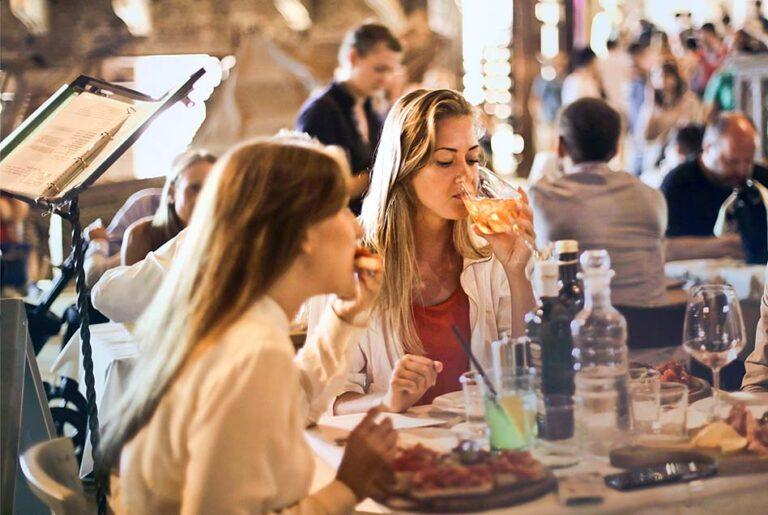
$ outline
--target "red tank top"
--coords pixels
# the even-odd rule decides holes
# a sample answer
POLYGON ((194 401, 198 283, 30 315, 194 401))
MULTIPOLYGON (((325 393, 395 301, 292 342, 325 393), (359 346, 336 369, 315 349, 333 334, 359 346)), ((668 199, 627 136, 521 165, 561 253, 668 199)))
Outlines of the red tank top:
POLYGON ((440 304, 429 306, 423 306, 413 303, 412 308, 416 332, 422 344, 426 356, 433 360, 442 362, 443 370, 437 377, 436 384, 425 392, 423 396, 415 405, 430 404, 434 398, 449 392, 460 390, 461 386, 459 380, 460 375, 468 370, 469 362, 467 357, 457 340, 452 330, 452 325, 456 325, 464 339, 469 342, 471 338, 471 332, 469 318, 469 299, 463 289, 459 286, 451 296, 440 304))

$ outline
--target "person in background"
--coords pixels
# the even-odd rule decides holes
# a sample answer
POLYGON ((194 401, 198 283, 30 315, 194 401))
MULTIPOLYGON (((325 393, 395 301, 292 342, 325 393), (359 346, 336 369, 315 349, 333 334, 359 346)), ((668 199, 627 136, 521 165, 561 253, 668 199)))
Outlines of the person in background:
POLYGON ((555 143, 555 130, 556 118, 562 104, 561 94, 564 80, 567 74, 568 62, 567 54, 559 53, 552 61, 551 68, 554 72, 554 77, 545 78, 540 74, 534 79, 529 109, 536 119, 537 150, 548 151, 555 143))
MULTIPOLYGON (((361 218, 366 246, 384 258, 384 283, 368 331, 358 339, 351 375, 343 393, 335 402, 336 413, 363 411, 371 406, 381 405, 392 412, 401 412, 416 404, 428 404, 439 395, 460 389, 459 376, 470 368, 468 360, 453 332, 456 328, 482 363, 491 366, 491 343, 507 330, 513 337, 524 334, 524 315, 536 304, 526 271, 533 237, 529 208, 521 201, 518 232, 484 234, 480 241, 478 225, 470 224, 463 199, 461 183, 476 181, 481 158, 475 112, 465 98, 454 90, 417 90, 400 98, 387 115, 373 170, 371 188, 364 200, 361 218)), ((328 299, 318 298, 308 304, 309 336, 315 332, 328 299)))
POLYGON ((658 189, 669 171, 677 167, 686 162, 698 159, 701 154, 704 131, 704 126, 697 124, 691 124, 679 128, 673 132, 667 145, 664 150, 662 159, 658 166, 646 170, 641 174, 640 178, 645 184, 658 189))
POLYGON ((318 419, 349 370, 349 337, 362 331, 381 284, 381 272, 356 272, 354 265, 356 242, 363 232, 347 207, 349 170, 343 153, 304 139, 283 136, 252 141, 233 148, 217 165, 209 186, 204 189, 190 227, 190 234, 155 300, 138 326, 142 351, 130 386, 104 419, 97 474, 111 478, 111 507, 118 514, 215 513, 351 513, 356 503, 374 492, 389 475, 397 438, 389 419, 376 424, 373 409, 350 434, 335 481, 311 494, 313 455, 302 434, 307 423, 318 419), (336 295, 322 319, 337 330, 326 338, 310 340, 296 357, 288 332, 289 320, 307 298, 319 294, 336 295))
POLYGON ((706 84, 703 80, 703 74, 702 57, 699 48, 698 41, 694 38, 689 38, 684 41, 683 54, 679 60, 679 66, 680 72, 686 83, 689 90, 695 93, 699 97, 703 94, 706 84))
POLYGON ((627 127, 629 135, 628 141, 632 145, 629 154, 629 172, 637 176, 643 172, 642 166, 644 142, 641 132, 637 130, 638 121, 646 95, 647 86, 650 69, 650 51, 648 45, 640 42, 633 42, 627 47, 632 63, 633 76, 629 84, 627 103, 628 107, 627 116, 627 127))
POLYGON ((711 77, 718 68, 723 64, 728 52, 728 47, 724 44, 713 23, 704 23, 698 31, 699 40, 701 44, 702 59, 702 82, 707 85, 711 77))
POLYGON ((591 97, 598 98, 605 98, 605 92, 603 87, 597 62, 597 57, 589 47, 574 50, 571 55, 571 72, 564 81, 562 89, 562 105, 565 106, 581 98, 591 97))
POLYGON ((745 361, 745 366, 746 372, 743 379, 741 389, 746 391, 759 392, 768 392, 768 268, 767 266, 765 277, 765 286, 760 307, 760 317, 756 331, 755 342, 755 348, 745 361))
POLYGON ((213 165, 216 161, 216 157, 204 151, 191 151, 181 155, 175 159, 165 183, 158 208, 153 216, 141 219, 132 224, 125 232, 121 250, 121 264, 130 265, 143 259, 148 253, 157 249, 179 233, 191 220, 197 197, 213 165))
POLYGON ((335 80, 318 94, 312 97, 301 107, 295 127, 298 131, 305 132, 325 144, 340 146, 345 150, 354 176, 351 187, 351 209, 359 215, 362 197, 369 185, 369 172, 380 135, 382 121, 372 105, 372 97, 386 90, 394 78, 399 67, 402 54, 402 45, 388 28, 379 24, 367 23, 347 32, 339 52, 339 61, 345 76, 342 80, 335 80))
POLYGON ((664 302, 666 297, 664 274, 664 236, 667 218, 666 207, 662 194, 629 173, 611 170, 607 165, 617 151, 621 129, 620 115, 602 99, 582 99, 567 106, 560 115, 559 128, 560 139, 559 154, 565 162, 565 173, 561 177, 552 179, 544 177, 530 187, 530 197, 538 243, 541 248, 553 240, 576 239, 581 250, 608 249, 615 274, 611 285, 612 303, 624 306, 653 306, 664 302))
POLYGON ((107 228, 103 227, 100 219, 87 227, 84 232, 85 239, 89 242, 85 255, 84 265, 86 286, 93 287, 107 270, 120 266, 120 252, 125 232, 134 222, 153 215, 158 209, 162 195, 162 188, 148 188, 137 192, 130 196, 114 216, 107 228))
POLYGON ((669 172, 660 186, 668 204, 669 220, 667 231, 667 260, 730 257, 743 258, 742 242, 739 234, 730 234, 719 237, 714 236, 715 224, 722 206, 734 189, 750 179, 768 187, 768 169, 754 162, 757 140, 757 132, 750 119, 740 113, 720 113, 707 125, 703 140, 702 153, 699 159, 687 161, 669 172))
POLYGON ((670 61, 652 69, 650 76, 650 83, 640 117, 637 129, 642 135, 644 147, 642 170, 647 170, 656 166, 661 157, 663 149, 667 143, 670 134, 676 127, 692 123, 703 123, 704 115, 702 106, 696 95, 687 88, 676 64, 670 61))
POLYGON ((631 59, 627 52, 619 46, 619 39, 610 39, 607 43, 608 54, 597 61, 599 72, 605 91, 606 99, 611 106, 619 112, 623 120, 627 118, 629 108, 628 103, 629 97, 628 92, 633 76, 633 64, 631 59))
POLYGON ((30 276, 29 270, 31 246, 24 241, 24 227, 25 221, 29 215, 29 205, 19 200, 8 197, 0 197, 0 290, 4 296, 11 296, 11 288, 17 294, 22 295, 26 293, 26 289, 30 276))

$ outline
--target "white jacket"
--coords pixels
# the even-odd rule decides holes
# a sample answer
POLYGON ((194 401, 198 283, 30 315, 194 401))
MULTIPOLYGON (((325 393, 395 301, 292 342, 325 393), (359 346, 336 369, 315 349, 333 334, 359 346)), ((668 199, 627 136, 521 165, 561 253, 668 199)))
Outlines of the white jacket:
MULTIPOLYGON (((511 329, 511 296, 508 281, 502 265, 495 257, 479 260, 465 260, 460 278, 461 286, 469 298, 471 337, 471 345, 473 352, 485 369, 491 366, 491 342, 499 338, 502 333, 511 329)), ((352 359, 352 371, 344 391, 359 393, 365 396, 343 403, 337 402, 334 409, 337 414, 362 411, 379 404, 387 391, 390 378, 397 360, 405 354, 397 335, 387 334, 381 316, 374 313, 366 331, 361 335, 356 343, 355 352, 352 359)), ((318 323, 331 298, 329 296, 311 298, 308 304, 308 336, 313 337, 317 333, 329 329, 318 323)))

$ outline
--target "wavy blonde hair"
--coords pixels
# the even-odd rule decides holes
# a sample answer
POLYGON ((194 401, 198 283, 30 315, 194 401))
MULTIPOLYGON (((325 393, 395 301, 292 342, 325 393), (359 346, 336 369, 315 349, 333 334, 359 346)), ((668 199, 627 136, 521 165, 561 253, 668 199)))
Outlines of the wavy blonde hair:
MULTIPOLYGON (((414 228, 416 209, 419 202, 413 187, 413 177, 432 160, 435 147, 436 123, 443 119, 456 116, 476 117, 472 107, 460 93, 447 89, 423 90, 414 91, 400 98, 391 109, 384 124, 371 176, 371 185, 363 203, 360 219, 363 227, 365 244, 383 256, 385 265, 384 281, 378 303, 378 308, 383 318, 385 331, 398 335, 404 352, 419 354, 424 352, 414 326, 412 308, 415 286, 421 282, 415 252, 414 228)), ((453 222, 453 243, 458 254, 463 258, 478 259, 490 256, 490 249, 476 245, 471 236, 468 219, 453 222)))
POLYGON ((149 422, 162 398, 194 353, 211 344, 284 274, 300 254, 301 244, 309 226, 344 209, 348 200, 349 169, 342 152, 296 135, 280 135, 241 144, 228 152, 215 166, 201 193, 184 242, 161 289, 139 322, 140 359, 127 389, 107 419, 100 448, 97 473, 107 480, 124 446, 149 422))

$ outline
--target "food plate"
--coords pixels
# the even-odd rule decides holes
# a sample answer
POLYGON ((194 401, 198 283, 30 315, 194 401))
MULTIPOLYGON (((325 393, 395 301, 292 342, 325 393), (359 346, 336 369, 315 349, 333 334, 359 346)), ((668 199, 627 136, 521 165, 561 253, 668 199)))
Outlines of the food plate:
MULTIPOLYGON (((720 397, 721 401, 718 415, 724 418, 727 417, 732 405, 738 402, 744 404, 749 411, 758 419, 768 410, 768 392, 721 392, 720 397)), ((711 413, 714 401, 713 397, 707 397, 691 403, 690 407, 692 411, 703 414, 705 419, 711 413)))
POLYGON ((513 505, 536 498, 554 489, 558 483, 553 474, 527 452, 507 451, 491 453, 483 450, 458 447, 444 454, 418 444, 414 446, 399 449, 394 465, 396 480, 389 493, 377 500, 394 510, 433 513, 449 513, 474 512, 513 505))
POLYGON ((456 391, 441 395, 433 399, 432 406, 446 412, 464 414, 466 407, 463 391, 456 391))

